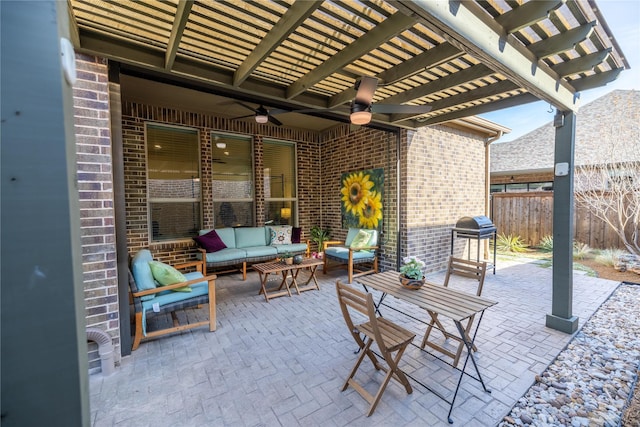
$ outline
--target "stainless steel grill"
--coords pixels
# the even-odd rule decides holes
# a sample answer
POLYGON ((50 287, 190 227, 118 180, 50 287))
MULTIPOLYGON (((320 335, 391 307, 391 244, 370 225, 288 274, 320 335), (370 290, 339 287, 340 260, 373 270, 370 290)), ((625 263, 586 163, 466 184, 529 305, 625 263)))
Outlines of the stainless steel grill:
MULTIPOLYGON (((495 274, 496 256, 496 247, 495 243, 497 234, 497 228, 487 216, 466 216, 460 218, 452 230, 451 237, 451 255, 454 255, 454 245, 456 238, 464 238, 470 243, 471 239, 476 240, 476 244, 477 254, 476 261, 481 262, 480 251, 480 241, 486 239, 494 239, 493 252, 493 262, 489 261, 487 268, 493 268, 493 274, 495 274)), ((469 243, 468 248, 468 259, 471 259, 471 246, 469 243)))

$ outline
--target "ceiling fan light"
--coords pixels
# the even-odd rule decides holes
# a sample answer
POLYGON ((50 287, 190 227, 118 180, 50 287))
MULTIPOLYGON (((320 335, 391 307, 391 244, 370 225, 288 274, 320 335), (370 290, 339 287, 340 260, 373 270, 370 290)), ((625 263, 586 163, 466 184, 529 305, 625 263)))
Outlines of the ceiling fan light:
POLYGON ((371 113, 371 109, 369 105, 365 105, 355 102, 351 105, 351 113, 350 117, 351 123, 358 125, 363 125, 369 123, 371 120, 372 115, 371 113))
POLYGON ((267 123, 268 121, 268 115, 256 115, 255 118, 256 122, 262 124, 267 123))
POLYGON ((363 125, 369 123, 371 120, 371 112, 367 111, 357 111, 350 114, 351 123, 358 125, 363 125))

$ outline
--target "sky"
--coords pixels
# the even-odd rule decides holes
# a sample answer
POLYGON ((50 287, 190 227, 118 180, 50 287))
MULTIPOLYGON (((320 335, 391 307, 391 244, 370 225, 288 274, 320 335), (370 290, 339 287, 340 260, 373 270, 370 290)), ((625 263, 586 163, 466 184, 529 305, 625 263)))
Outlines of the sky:
MULTIPOLYGON (((582 106, 612 91, 620 89, 627 90, 640 90, 640 0, 595 0, 609 27, 617 41, 631 68, 623 71, 616 80, 602 87, 581 92, 579 105, 582 106)), ((551 109, 549 103, 542 101, 537 102, 490 113, 479 115, 481 117, 510 128, 511 132, 496 142, 509 142, 552 121, 556 109, 551 109)))

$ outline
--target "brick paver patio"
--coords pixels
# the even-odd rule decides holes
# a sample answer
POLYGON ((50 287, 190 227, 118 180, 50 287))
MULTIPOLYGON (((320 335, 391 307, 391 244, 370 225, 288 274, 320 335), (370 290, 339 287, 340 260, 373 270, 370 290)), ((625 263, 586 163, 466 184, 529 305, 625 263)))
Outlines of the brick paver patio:
MULTIPOLYGON (((318 274, 321 290, 275 299, 267 303, 259 293, 258 273, 252 272, 244 283, 238 275, 224 275, 217 282, 218 330, 212 334, 205 328, 144 343, 130 356, 124 358, 114 374, 105 378, 101 373, 90 375, 91 415, 93 426, 297 426, 389 425, 446 426, 447 404, 414 382, 414 393, 409 395, 394 381, 387 388, 374 414, 366 418, 367 403, 352 388, 341 393, 340 388, 355 360, 355 345, 346 328, 336 300, 335 280, 346 277, 346 272, 337 271, 329 275, 318 274)), ((545 327, 545 315, 551 311, 551 270, 532 263, 499 262, 496 275, 487 274, 483 295, 499 302, 485 314, 476 343, 479 349, 475 356, 492 394, 485 393, 479 383, 468 377, 464 378, 452 415, 455 426, 492 426, 497 424, 533 383, 535 375, 541 373, 573 337, 545 327)), ((402 369, 430 384, 447 398, 452 395, 458 377, 449 365, 411 346, 401 361, 402 369)), ((574 274, 574 312, 583 324, 617 286, 617 282, 574 274)), ((419 344, 424 327, 387 309, 383 314, 419 332, 414 342, 419 344)), ((383 377, 366 360, 358 373, 361 382, 368 374, 376 382, 383 377)), ((431 275, 433 281, 442 282, 443 274, 431 275)))

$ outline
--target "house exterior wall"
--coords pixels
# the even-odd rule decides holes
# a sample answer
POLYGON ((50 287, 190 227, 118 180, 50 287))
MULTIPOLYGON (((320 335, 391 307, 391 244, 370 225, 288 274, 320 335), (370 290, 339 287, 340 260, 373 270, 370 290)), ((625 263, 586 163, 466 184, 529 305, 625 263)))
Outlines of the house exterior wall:
POLYGON ((397 222, 396 218, 397 192, 397 169, 396 158, 397 134, 363 127, 355 131, 351 131, 349 126, 341 126, 323 135, 323 141, 321 147, 321 163, 322 173, 317 183, 322 195, 322 227, 331 229, 333 240, 345 241, 348 229, 342 229, 341 203, 341 178, 343 173, 380 168, 384 169, 383 224, 379 240, 380 250, 380 270, 396 269, 397 237, 397 222))
MULTIPOLYGON (((73 89, 76 142, 77 170, 77 183, 79 194, 81 227, 83 275, 86 310, 86 326, 102 329, 112 337, 116 362, 119 362, 120 346, 118 303, 118 289, 115 238, 115 221, 113 205, 113 188, 108 83, 106 60, 84 55, 76 55, 77 81, 73 89)), ((89 342, 89 372, 99 369, 100 364, 97 343, 89 342)))
MULTIPOLYGON (((295 142, 297 155, 298 217, 303 239, 309 239, 309 229, 315 225, 331 228, 335 240, 345 239, 347 230, 342 229, 340 191, 342 173, 381 167, 385 171, 383 225, 381 236, 381 270, 396 269, 398 240, 402 242, 400 256, 415 255, 427 261, 429 272, 443 269, 450 250, 450 230, 460 216, 484 214, 484 147, 480 136, 442 126, 410 131, 389 132, 363 127, 355 131, 345 124, 323 133, 261 125, 175 109, 168 106, 149 105, 126 100, 126 93, 122 93, 122 120, 127 236, 127 245, 130 256, 142 248, 149 248, 157 259, 171 264, 196 258, 195 243, 190 240, 149 243, 146 166, 145 125, 149 121, 198 129, 201 146, 201 183, 204 228, 213 227, 212 177, 211 130, 253 136, 255 158, 256 224, 263 223, 262 149, 263 137, 295 142), (399 146, 401 159, 400 192, 400 228, 397 219, 397 153, 399 146)), ((112 336, 118 359, 120 354, 118 291, 113 200, 113 186, 107 61, 100 58, 77 55, 78 80, 74 90, 78 167, 78 183, 81 204, 83 260, 87 325, 102 328, 112 336)), ((91 369, 98 370, 99 362, 96 346, 90 344, 91 369)), ((456 253, 461 255, 462 244, 456 253)))
POLYGON ((142 248, 149 248, 156 259, 169 263, 175 263, 194 259, 197 253, 195 243, 190 239, 166 242, 150 242, 150 231, 148 227, 148 218, 146 166, 145 123, 150 122, 189 127, 198 130, 201 150, 201 183, 203 214, 203 228, 213 228, 212 173, 212 148, 210 134, 215 131, 252 136, 254 145, 255 219, 256 224, 262 224, 264 220, 264 190, 262 173, 263 165, 263 138, 268 138, 295 142, 297 147, 299 225, 302 229, 302 239, 308 239, 309 230, 315 223, 320 206, 320 197, 317 191, 319 168, 319 146, 317 133, 220 118, 205 114, 178 110, 165 106, 148 105, 124 100, 122 105, 126 211, 127 217, 127 241, 130 256, 142 248))
MULTIPOLYGON (((485 157, 484 140, 478 135, 442 126, 437 126, 408 132, 403 142, 401 156, 402 160, 401 179, 402 194, 401 199, 401 248, 402 256, 414 255, 427 263, 428 272, 444 269, 451 250, 451 231, 460 217, 484 215, 485 187, 485 157)), ((475 253, 476 242, 458 238, 454 244, 455 248, 454 255, 466 258, 468 244, 472 244, 471 253, 475 253)))

